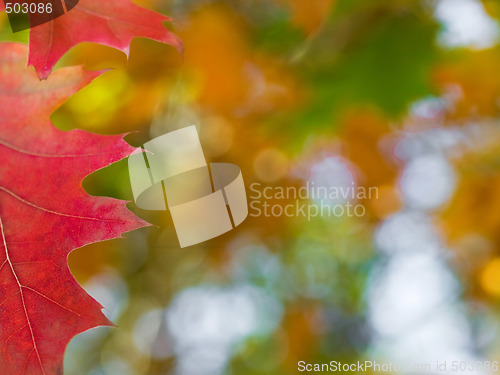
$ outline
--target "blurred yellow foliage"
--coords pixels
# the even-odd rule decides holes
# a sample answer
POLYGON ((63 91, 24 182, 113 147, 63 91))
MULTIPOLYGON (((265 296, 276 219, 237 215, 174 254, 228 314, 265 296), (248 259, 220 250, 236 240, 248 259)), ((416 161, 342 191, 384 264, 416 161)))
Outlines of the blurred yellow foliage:
POLYGON ((395 162, 390 160, 382 151, 381 144, 383 137, 389 135, 391 132, 388 122, 381 114, 369 109, 359 109, 357 110, 351 110, 346 114, 341 122, 340 136, 342 141, 342 148, 347 158, 355 164, 360 170, 361 186, 370 187, 378 187, 380 195, 374 198, 370 205, 377 217, 384 217, 397 211, 401 206, 401 200, 394 186, 397 170, 395 162), (384 187, 381 191, 380 187, 384 187))
POLYGON ((498 74, 498 67, 500 64, 500 49, 497 47, 479 51, 467 51, 467 53, 459 53, 460 59, 448 63, 436 69, 435 77, 437 84, 444 88, 444 91, 455 86, 460 88, 460 95, 456 103, 453 111, 449 113, 450 118, 454 119, 459 118, 465 118, 472 115, 483 116, 493 116, 498 115, 500 107, 499 105, 500 91, 500 77, 498 74))
POLYGON ((481 280, 481 284, 485 291, 496 297, 500 297, 500 258, 498 257, 491 260, 487 265, 482 272, 480 282, 481 280))
POLYGON ((282 0, 290 4, 293 16, 292 21, 293 23, 303 29, 306 33, 310 34, 318 30, 329 15, 333 7, 337 0, 313 0, 309 1, 297 0, 282 0))

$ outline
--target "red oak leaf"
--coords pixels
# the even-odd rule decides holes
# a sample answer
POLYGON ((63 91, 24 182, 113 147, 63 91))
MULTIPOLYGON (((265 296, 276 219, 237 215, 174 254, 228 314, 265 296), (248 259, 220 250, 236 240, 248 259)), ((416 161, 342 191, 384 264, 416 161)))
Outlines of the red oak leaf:
POLYGON ((101 312, 102 307, 80 287, 69 271, 66 258, 72 250, 90 243, 119 237, 122 233, 147 225, 126 208, 126 202, 106 197, 89 196, 82 187, 81 181, 87 175, 129 155, 134 150, 119 136, 101 136, 78 130, 64 132, 54 127, 49 118, 50 114, 70 96, 86 85, 100 73, 86 72, 78 67, 58 69, 48 80, 40 81, 33 69, 25 67, 29 48, 20 44, 2 43, 0 47, 0 328, 0 375, 37 374, 61 374, 64 350, 73 336, 92 327, 111 324, 101 312))
POLYGON ((69 49, 82 42, 93 42, 110 46, 123 51, 128 55, 131 40, 135 37, 144 37, 172 45, 182 52, 183 46, 179 38, 164 27, 163 22, 172 20, 170 18, 136 5, 127 0, 80 0, 76 6, 62 16, 44 24, 32 28, 30 32, 30 53, 28 63, 34 66, 40 78, 44 79, 48 76, 57 62, 69 49))

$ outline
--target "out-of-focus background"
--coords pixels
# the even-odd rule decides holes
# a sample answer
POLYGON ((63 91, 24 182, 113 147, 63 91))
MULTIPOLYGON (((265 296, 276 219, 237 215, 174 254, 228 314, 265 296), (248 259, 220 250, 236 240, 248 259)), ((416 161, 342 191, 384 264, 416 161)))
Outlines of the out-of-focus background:
MULTIPOLYGON (((52 116, 59 129, 79 128, 103 134, 130 133, 126 138, 134 146, 179 127, 196 124, 208 161, 236 163, 242 170, 252 214, 239 228, 210 241, 181 250, 168 212, 144 212, 130 202, 129 208, 156 226, 131 232, 122 239, 99 243, 76 250, 68 257, 72 272, 85 289, 105 307, 104 312, 118 327, 95 328, 74 338, 66 352, 65 373, 71 375, 217 375, 298 374, 298 361, 309 363, 375 361, 420 365, 457 361, 476 362, 483 370, 454 373, 495 373, 483 364, 500 359, 500 124, 500 63, 499 30, 500 3, 494 0, 286 0, 168 1, 142 0, 137 3, 176 18, 168 27, 182 37, 186 47, 183 59, 172 47, 144 39, 133 40, 128 63, 125 54, 104 46, 83 44, 70 51, 58 66, 82 64, 89 69, 113 68, 73 97, 52 116), (324 215, 280 214, 280 206, 314 206, 314 199, 276 196, 280 187, 294 189, 307 185, 373 190, 370 196, 332 198, 326 205, 359 207, 357 215, 324 215), (256 212, 265 203, 276 209, 267 216, 256 212), (269 198, 257 197, 266 187, 269 198)), ((83 183, 88 193, 132 200, 126 160, 89 176, 83 183)), ((27 41, 28 31, 12 35, 4 13, 0 19, 1 39, 27 41)), ((428 373, 426 367, 401 373, 428 373)))

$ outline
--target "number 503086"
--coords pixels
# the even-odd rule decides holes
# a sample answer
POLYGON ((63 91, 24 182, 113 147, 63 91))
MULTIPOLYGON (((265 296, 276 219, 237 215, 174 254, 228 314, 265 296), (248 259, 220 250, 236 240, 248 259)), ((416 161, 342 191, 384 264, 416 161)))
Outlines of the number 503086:
POLYGON ((6 13, 12 14, 10 13, 23 14, 48 14, 52 13, 53 9, 51 3, 5 3, 6 13))

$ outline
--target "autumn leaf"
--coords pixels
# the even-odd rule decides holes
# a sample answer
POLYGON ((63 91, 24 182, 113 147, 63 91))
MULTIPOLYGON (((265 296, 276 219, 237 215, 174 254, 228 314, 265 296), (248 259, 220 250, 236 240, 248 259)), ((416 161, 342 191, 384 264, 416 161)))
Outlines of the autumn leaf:
POLYGON ((147 225, 126 208, 126 202, 106 197, 95 197, 87 194, 81 186, 82 179, 89 174, 129 155, 133 149, 119 136, 101 136, 78 130, 64 132, 54 127, 49 118, 50 114, 70 96, 90 82, 100 72, 86 72, 78 67, 59 69, 47 81, 40 81, 34 71, 26 66, 28 47, 19 44, 1 43, 0 48, 0 160, 0 312, 0 341, 2 345, 0 357, 0 373, 4 375, 33 374, 62 374, 63 352, 73 336, 92 327, 111 324, 101 312, 102 307, 80 287, 69 271, 66 258, 72 250, 90 243, 119 237, 123 233, 147 225))
POLYGON ((127 0, 80 0, 75 7, 64 15, 51 21, 35 27, 30 30, 30 53, 28 63, 34 66, 40 78, 44 79, 48 76, 59 59, 70 49, 79 43, 88 42, 93 42, 110 46, 118 49, 128 54, 131 40, 135 37, 144 37, 172 45, 182 52, 183 45, 179 38, 163 26, 163 22, 172 20, 170 18, 138 6, 127 0))

